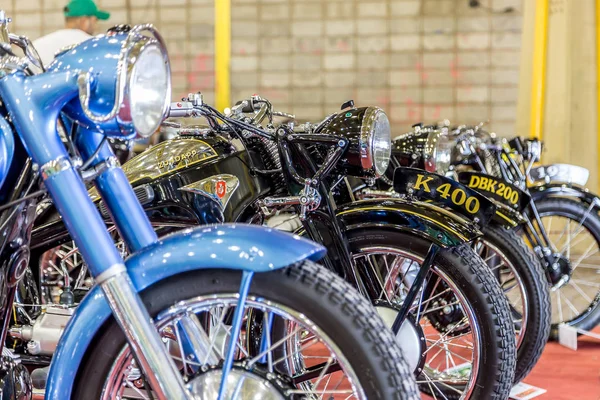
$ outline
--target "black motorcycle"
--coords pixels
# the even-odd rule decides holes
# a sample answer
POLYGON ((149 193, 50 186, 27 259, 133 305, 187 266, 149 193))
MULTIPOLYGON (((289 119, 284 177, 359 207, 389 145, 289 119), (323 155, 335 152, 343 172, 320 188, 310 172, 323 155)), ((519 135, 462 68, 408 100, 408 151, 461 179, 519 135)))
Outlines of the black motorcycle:
POLYGON ((515 383, 525 378, 540 358, 550 332, 550 305, 549 292, 542 266, 535 255, 528 247, 514 228, 524 221, 518 211, 491 197, 487 197, 494 205, 495 209, 491 215, 482 217, 480 207, 473 202, 476 198, 472 189, 456 180, 450 164, 452 151, 456 146, 443 127, 416 124, 413 131, 396 137, 392 143, 392 155, 388 169, 378 182, 378 190, 356 186, 357 194, 364 197, 410 196, 422 200, 432 201, 476 222, 484 234, 472 243, 473 248, 487 264, 502 288, 510 304, 517 340, 517 365, 515 375, 515 383))
MULTIPOLYGON (((194 225, 227 221, 260 224, 296 232, 326 245, 329 253, 323 264, 345 278, 371 299, 382 317, 394 331, 423 391, 440 398, 506 399, 512 385, 515 359, 515 346, 509 306, 493 274, 468 244, 482 235, 475 225, 441 207, 419 201, 396 199, 355 201, 347 176, 356 176, 373 182, 387 170, 390 152, 390 128, 385 112, 375 107, 356 107, 350 102, 318 124, 272 124, 272 118, 277 114, 268 101, 257 97, 241 102, 224 115, 206 104, 197 95, 172 105, 171 117, 204 117, 208 125, 187 127, 169 123, 168 128, 178 130, 180 136, 152 147, 122 166, 157 230, 166 232, 194 225)), ((32 240, 36 253, 32 258, 41 260, 36 272, 47 287, 45 297, 55 301, 71 290, 76 300, 86 285, 85 270, 70 239, 50 208, 40 213, 32 240), (53 264, 69 265, 62 273, 46 274, 53 264)), ((104 214, 107 210, 93 189, 91 194, 104 214)), ((316 377, 322 370, 322 366, 313 368, 316 377)))
POLYGON ((547 176, 546 169, 538 169, 533 165, 541 159, 541 143, 536 140, 525 140, 517 137, 510 140, 495 137, 478 126, 456 128, 452 134, 458 144, 452 158, 457 170, 472 170, 480 172, 459 172, 459 176, 470 187, 483 186, 481 179, 491 176, 506 188, 502 197, 509 203, 513 203, 513 193, 518 192, 528 194, 523 203, 525 223, 522 227, 522 235, 534 250, 544 267, 547 278, 551 285, 552 321, 551 337, 556 339, 558 335, 558 325, 563 323, 585 330, 592 330, 600 321, 600 218, 597 212, 598 200, 591 194, 578 190, 565 183, 558 185, 539 181, 547 176))

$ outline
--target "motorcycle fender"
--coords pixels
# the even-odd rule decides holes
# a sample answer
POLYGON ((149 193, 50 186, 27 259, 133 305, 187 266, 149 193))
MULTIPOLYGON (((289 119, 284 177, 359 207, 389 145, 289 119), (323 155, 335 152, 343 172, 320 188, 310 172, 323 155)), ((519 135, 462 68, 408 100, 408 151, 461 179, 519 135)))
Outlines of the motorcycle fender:
POLYGON ((442 208, 430 203, 397 199, 372 199, 350 203, 339 208, 336 212, 338 217, 348 229, 367 227, 383 227, 408 232, 427 239, 444 248, 456 246, 472 241, 482 235, 474 224, 442 208))
MULTIPOLYGON (((222 225, 202 226, 172 234, 130 256, 125 262, 130 277, 138 293, 168 277, 194 270, 205 269, 231 269, 243 271, 266 272, 282 268, 306 259, 317 261, 325 255, 325 248, 308 240, 283 232, 257 226, 237 224, 226 224, 222 225)), ((58 345, 51 364, 45 399, 69 399, 81 363, 91 342, 112 314, 102 290, 97 284, 84 298, 67 325, 58 345)))
POLYGON ((533 200, 540 199, 544 197, 561 197, 574 198, 584 202, 587 204, 592 204, 596 207, 600 207, 600 199, 593 193, 589 191, 589 189, 579 185, 567 183, 553 182, 553 183, 537 185, 529 187, 528 189, 533 200))

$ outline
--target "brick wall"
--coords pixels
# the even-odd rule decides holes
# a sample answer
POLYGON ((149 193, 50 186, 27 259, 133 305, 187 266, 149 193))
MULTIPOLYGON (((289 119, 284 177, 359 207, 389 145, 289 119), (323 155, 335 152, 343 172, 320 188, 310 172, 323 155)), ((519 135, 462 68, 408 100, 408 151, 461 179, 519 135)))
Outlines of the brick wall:
POLYGON ((521 0, 496 0, 480 1, 485 8, 473 9, 468 7, 468 0, 336 0, 320 1, 298 0, 232 0, 233 17, 232 48, 232 97, 241 98, 256 91, 272 99, 280 109, 290 110, 298 116, 316 119, 336 110, 343 101, 353 97, 359 105, 376 104, 388 111, 396 133, 402 132, 419 120, 433 121, 445 118, 459 122, 477 122, 490 119, 492 128, 510 135, 515 130, 522 5, 521 0), (489 10, 502 10, 511 6, 515 11, 509 14, 493 13, 489 10))
MULTIPOLYGON (((111 18, 107 21, 100 21, 98 31, 101 32, 116 24, 125 23, 135 24, 152 23, 157 26, 166 41, 171 61, 172 71, 173 95, 180 98, 191 90, 202 90, 207 101, 214 102, 214 0, 95 0, 99 7, 111 12, 111 18)), ((69 0, 0 0, 0 8, 6 10, 13 19, 10 30, 34 39, 42 35, 64 27, 64 18, 62 9, 69 0)))
MULTIPOLYGON (((343 101, 353 98, 358 105, 378 105, 388 111, 395 132, 400 133, 419 120, 434 121, 446 118, 463 123, 490 120, 492 128, 505 135, 514 134, 515 128, 521 25, 522 0, 480 0, 484 8, 470 9, 467 0, 232 0, 232 50, 231 65, 232 101, 258 93, 272 100, 278 109, 295 113, 299 118, 318 119, 337 109, 343 101), (511 6, 515 11, 508 14, 492 13, 511 6)), ((202 90, 209 102, 214 100, 214 0, 98 0, 100 5, 112 12, 112 19, 103 28, 113 24, 151 22, 157 25, 166 39, 172 61, 174 94, 179 97, 191 90, 202 90)), ((18 32, 34 38, 61 26, 63 0, 2 0, 2 6, 12 12, 18 32)))

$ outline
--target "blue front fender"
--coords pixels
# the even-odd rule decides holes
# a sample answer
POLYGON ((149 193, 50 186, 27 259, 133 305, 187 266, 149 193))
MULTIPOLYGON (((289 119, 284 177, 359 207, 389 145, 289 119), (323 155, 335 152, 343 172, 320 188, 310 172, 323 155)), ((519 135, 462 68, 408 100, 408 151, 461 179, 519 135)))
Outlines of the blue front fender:
MULTIPOLYGON (((222 225, 203 226, 178 232, 163 238, 158 242, 132 255, 125 262, 131 279, 138 292, 168 277, 189 271, 201 269, 232 269, 259 272, 266 272, 282 268, 306 259, 316 261, 326 254, 324 247, 304 239, 280 231, 249 225, 226 224, 222 225)), ((112 314, 102 290, 96 285, 81 303, 68 324, 60 340, 51 365, 45 399, 70 399, 77 372, 90 343, 102 326, 112 314)))

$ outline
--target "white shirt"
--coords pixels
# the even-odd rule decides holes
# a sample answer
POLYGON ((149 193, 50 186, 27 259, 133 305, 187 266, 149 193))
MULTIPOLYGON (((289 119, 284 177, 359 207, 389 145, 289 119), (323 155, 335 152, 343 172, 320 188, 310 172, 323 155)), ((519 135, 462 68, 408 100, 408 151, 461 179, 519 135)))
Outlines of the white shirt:
POLYGON ((64 48, 64 47, 80 43, 92 37, 90 34, 78 29, 61 29, 37 39, 33 41, 33 45, 38 52, 42 60, 43 64, 47 67, 54 59, 55 53, 64 48))

